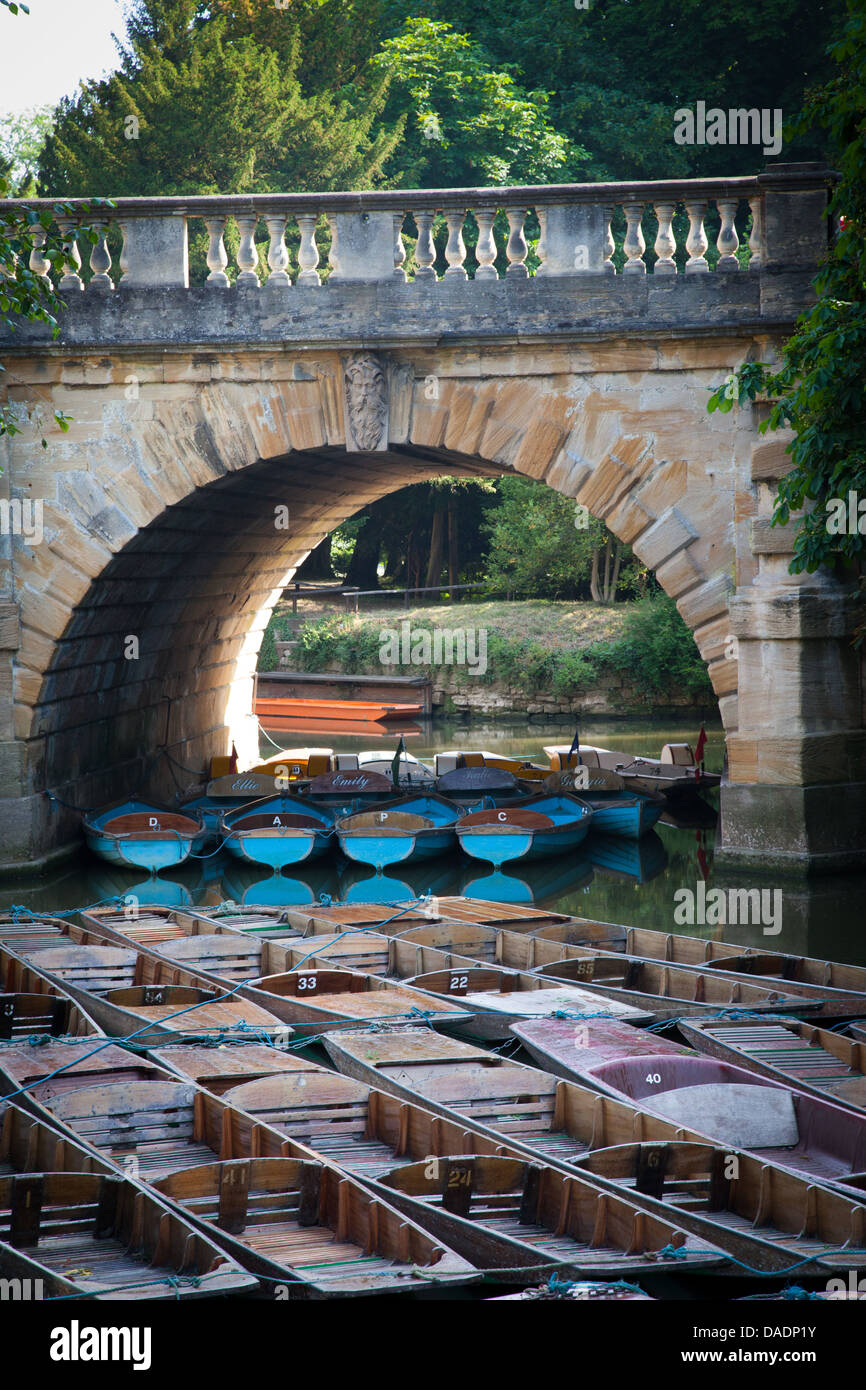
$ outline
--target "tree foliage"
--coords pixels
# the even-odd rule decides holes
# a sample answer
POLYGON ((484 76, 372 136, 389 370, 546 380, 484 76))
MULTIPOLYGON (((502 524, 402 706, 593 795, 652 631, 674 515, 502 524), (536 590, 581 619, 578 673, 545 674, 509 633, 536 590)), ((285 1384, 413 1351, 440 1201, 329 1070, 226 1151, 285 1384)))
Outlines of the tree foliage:
POLYGON ((450 187, 567 181, 576 176, 579 162, 586 155, 555 130, 548 117, 545 92, 524 92, 507 70, 496 70, 482 46, 446 23, 424 18, 408 19, 398 35, 385 41, 373 64, 391 77, 388 111, 407 117, 403 140, 396 157, 401 165, 403 186, 450 187))
POLYGON ((492 589, 512 592, 522 597, 568 598, 592 598, 600 602, 613 602, 616 597, 646 588, 647 575, 628 550, 609 533, 605 525, 544 484, 520 477, 505 477, 498 481, 499 504, 491 513, 486 529, 489 540, 484 573, 492 589))
POLYGON ((200 0, 136 0, 127 21, 128 41, 121 49, 121 68, 104 80, 84 84, 76 96, 62 100, 40 164, 40 186, 53 195, 167 195, 308 190, 371 187, 383 181, 383 165, 401 137, 400 121, 390 126, 381 121, 386 80, 367 88, 357 107, 325 90, 305 96, 301 86, 301 34, 293 28, 279 47, 269 47, 250 33, 237 32, 231 14, 214 12, 200 0))
POLYGON ((863 366, 866 356, 866 112, 866 14, 857 0, 848 0, 848 19, 841 38, 830 47, 839 70, 829 83, 809 96, 801 125, 814 122, 827 131, 836 154, 835 164, 841 175, 827 212, 837 229, 830 251, 815 280, 816 304, 799 319, 796 331, 784 347, 781 366, 775 370, 763 363, 746 363, 711 395, 708 409, 726 411, 755 400, 760 393, 774 403, 762 430, 789 427, 796 435, 788 450, 794 467, 779 482, 773 524, 786 524, 793 512, 805 507, 794 543, 793 572, 813 571, 821 565, 845 564, 866 554, 866 537, 856 525, 839 532, 829 525, 833 499, 848 501, 849 492, 866 499, 866 389, 863 366))

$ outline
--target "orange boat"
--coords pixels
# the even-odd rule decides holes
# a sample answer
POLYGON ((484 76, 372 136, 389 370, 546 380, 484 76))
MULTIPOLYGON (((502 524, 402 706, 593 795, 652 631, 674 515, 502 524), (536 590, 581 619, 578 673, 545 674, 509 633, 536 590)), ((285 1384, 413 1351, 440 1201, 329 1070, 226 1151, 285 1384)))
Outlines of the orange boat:
POLYGON ((254 705, 254 711, 257 717, 264 722, 275 719, 314 720, 318 723, 350 720, 354 722, 389 721, 415 718, 422 713, 422 706, 416 703, 412 704, 291 698, 256 698, 254 705))

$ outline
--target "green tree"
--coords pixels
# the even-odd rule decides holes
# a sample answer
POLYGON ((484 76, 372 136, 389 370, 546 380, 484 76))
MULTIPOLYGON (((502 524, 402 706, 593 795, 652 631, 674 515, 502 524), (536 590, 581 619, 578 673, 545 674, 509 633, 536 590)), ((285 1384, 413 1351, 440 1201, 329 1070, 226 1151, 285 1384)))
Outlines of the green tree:
POLYGON ((490 540, 486 560, 486 578, 493 589, 509 591, 520 597, 559 598, 591 598, 597 602, 614 602, 618 593, 631 592, 641 587, 645 572, 602 522, 588 516, 584 510, 540 482, 518 477, 505 477, 498 481, 499 505, 492 511, 486 529, 490 540))
POLYGON ((496 70, 482 46, 445 23, 424 18, 408 19, 398 35, 385 41, 372 64, 392 79, 386 112, 392 119, 407 118, 402 144, 391 162, 400 164, 404 187, 450 187, 567 181, 574 178, 586 153, 555 130, 547 114, 545 92, 526 92, 506 70, 496 70))
POLYGON ((834 530, 835 498, 847 504, 849 491, 866 498, 866 389, 863 366, 866 356, 866 175, 866 14, 858 0, 848 0, 848 19, 841 38, 829 48, 839 70, 830 82, 810 95, 800 127, 815 122, 830 135, 840 176, 827 212, 837 230, 831 249, 815 280, 817 302, 802 318, 783 350, 781 367, 776 371, 761 363, 744 363, 731 379, 713 392, 707 409, 727 411, 763 395, 775 403, 761 430, 789 427, 796 436, 788 450, 794 466, 778 485, 773 524, 786 524, 792 512, 808 507, 798 523, 791 572, 813 571, 820 565, 847 564, 866 555, 866 537, 854 522, 854 529, 834 530))
POLYGON ((304 97, 298 76, 303 56, 297 31, 281 52, 261 46, 252 34, 233 34, 228 15, 214 13, 200 0, 136 0, 127 20, 128 42, 121 50, 121 69, 103 80, 85 84, 76 96, 62 100, 40 164, 40 187, 54 195, 164 195, 307 190, 368 187, 383 181, 383 165, 400 138, 400 122, 389 128, 375 128, 385 102, 385 80, 365 91, 363 106, 357 109, 326 92, 304 97))
POLYGON ((35 177, 44 144, 53 127, 53 106, 49 104, 18 113, 8 112, 0 116, 0 172, 7 177, 11 196, 18 197, 34 196, 36 187, 35 177))

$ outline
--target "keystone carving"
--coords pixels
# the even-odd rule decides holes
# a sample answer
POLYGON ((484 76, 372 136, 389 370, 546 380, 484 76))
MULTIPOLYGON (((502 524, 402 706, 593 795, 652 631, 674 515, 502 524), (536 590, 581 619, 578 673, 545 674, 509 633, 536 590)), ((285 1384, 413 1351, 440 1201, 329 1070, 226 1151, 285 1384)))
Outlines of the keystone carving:
POLYGON ((387 450, 388 445, 388 393, 385 365, 375 353, 363 352, 345 359, 343 369, 346 447, 347 452, 371 452, 387 450))

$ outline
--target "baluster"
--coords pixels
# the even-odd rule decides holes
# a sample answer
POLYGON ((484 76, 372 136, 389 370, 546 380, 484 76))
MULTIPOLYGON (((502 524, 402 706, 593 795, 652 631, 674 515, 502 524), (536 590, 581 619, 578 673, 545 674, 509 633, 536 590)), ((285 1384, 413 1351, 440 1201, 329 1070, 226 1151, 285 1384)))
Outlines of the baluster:
POLYGON ((415 279, 436 279, 434 264, 436 257, 436 250, 432 235, 432 221, 435 214, 435 209, 420 209, 412 211, 418 230, 418 236, 415 255, 416 263, 415 279))
POLYGON ((129 269, 129 228, 126 219, 117 222, 122 235, 122 246, 119 258, 119 262, 121 273, 121 285, 129 269))
POLYGON ((264 217, 270 240, 268 254, 269 277, 266 285, 276 289, 291 288, 291 281, 288 274, 289 256, 284 239, 287 217, 274 214, 264 217))
POLYGON ((671 225, 675 211, 675 203, 656 203, 654 208, 658 221, 658 230, 654 245, 654 249, 658 258, 653 267, 653 274, 669 275, 678 273, 673 256, 676 249, 676 242, 672 232, 671 225))
POLYGON ((29 258, 29 267, 32 272, 48 281, 49 277, 50 263, 44 255, 41 248, 45 245, 48 230, 39 224, 33 224, 30 229, 30 235, 33 245, 29 258))
POLYGON ((402 236, 402 228, 405 215, 403 211, 393 213, 394 249, 394 277, 405 283, 408 278, 403 268, 406 260, 406 251, 402 236))
POLYGON ((762 269, 764 258, 763 231, 763 219, 764 205, 762 197, 757 196, 749 200, 749 205, 752 215, 752 226, 749 241, 749 247, 751 255, 749 263, 749 271, 756 271, 762 269))
POLYGON ((704 227, 707 204, 703 202, 689 202, 685 204, 690 223, 686 246, 690 256, 684 269, 687 274, 709 272, 709 267, 706 257, 708 242, 704 227))
POLYGON ((506 252, 509 263, 505 274, 524 278, 528 277, 528 271, 524 263, 529 250, 524 235, 524 225, 527 208, 504 208, 509 224, 509 236, 506 248, 506 252))
POLYGON ((464 264, 466 253, 466 248, 462 233, 466 210, 450 211, 445 213, 448 230, 448 239, 445 252, 448 267, 445 273, 446 277, 456 277, 467 280, 467 274, 464 264))
POLYGON ((240 241, 237 256, 239 272, 236 283, 238 289, 260 289, 260 282, 257 272, 259 256, 254 239, 259 215, 253 214, 236 215, 235 219, 240 236, 240 241))
POLYGON ((548 256, 548 215, 547 208, 538 208, 536 213, 539 224, 540 235, 536 248, 536 255, 540 264, 536 270, 536 275, 544 276, 550 273, 546 267, 548 256))
POLYGON ((90 258, 90 268, 93 273, 87 289, 105 292, 113 291, 114 287, 109 272, 112 263, 106 240, 107 234, 107 227, 105 223, 96 223, 95 227, 99 238, 92 248, 90 258))
POLYGON ((210 271, 206 283, 213 288, 225 288, 231 284, 224 270, 228 263, 228 258, 223 238, 226 219, 223 215, 204 219, 210 239, 207 255, 207 263, 210 271))
POLYGON ((298 254, 298 260, 301 267, 297 282, 297 286, 319 286, 321 282, 317 269, 319 262, 319 252, 315 239, 317 214, 297 214, 297 220, 300 236, 300 244, 298 254))
POLYGON ((64 258, 62 267, 63 273, 58 287, 61 291, 74 290, 82 291, 84 287, 78 271, 81 267, 81 257, 77 243, 70 234, 75 226, 75 220, 67 217, 57 217, 57 223, 62 239, 64 258))
POLYGON ((643 212, 643 205, 639 203, 629 203, 623 205, 627 221, 627 228, 623 248, 627 257, 627 262, 623 269, 623 274, 646 274, 646 264, 641 258, 646 248, 641 226, 641 220, 643 212))
POLYGON ((603 205, 602 212, 605 229, 603 242, 605 254, 602 269, 605 274, 616 275, 616 269, 612 259, 615 249, 615 244, 612 232, 613 205, 603 205))
POLYGON ((721 227, 717 241, 717 248, 719 252, 718 271, 737 271, 741 268, 735 253, 739 245, 739 239, 734 225, 734 221, 738 207, 738 200, 715 200, 721 219, 721 227))
POLYGON ((479 263, 474 276, 475 280, 498 279, 498 275, 494 263, 496 258, 497 250, 493 233, 493 225, 495 217, 495 209, 473 210, 478 229, 478 239, 476 247, 476 257, 479 263))

